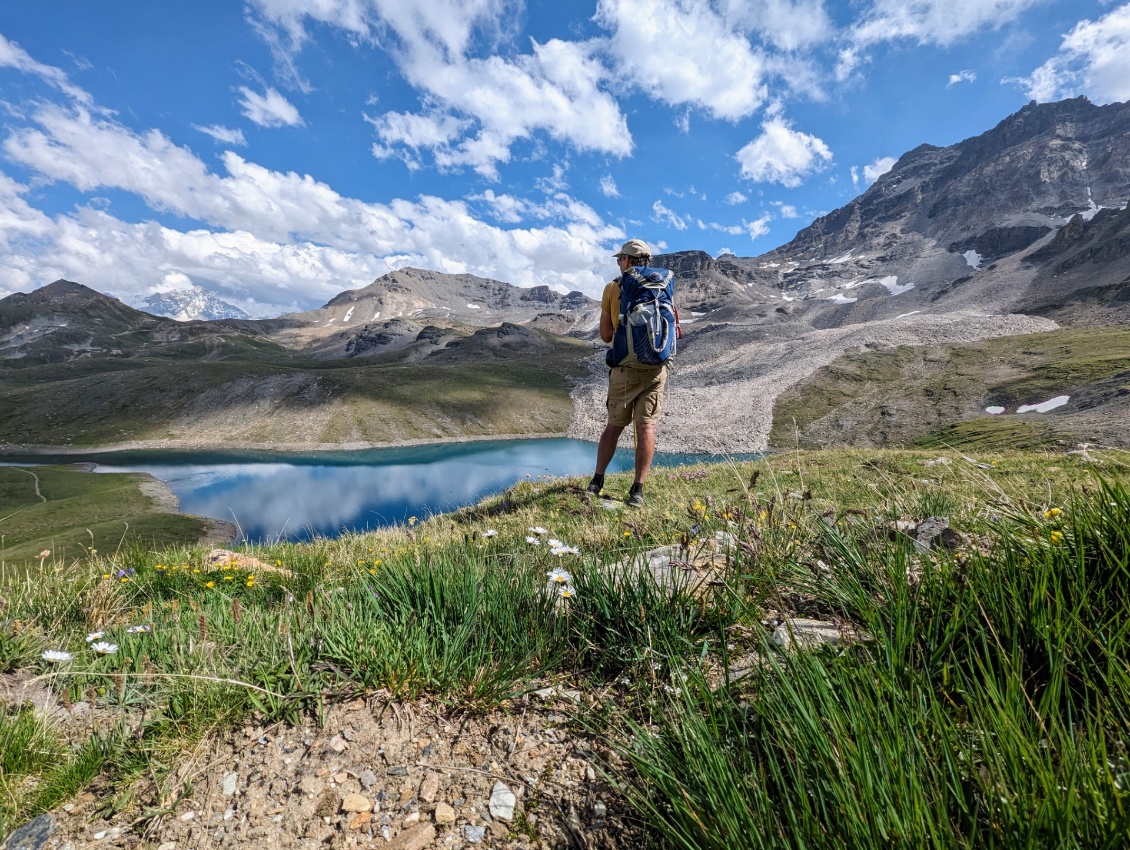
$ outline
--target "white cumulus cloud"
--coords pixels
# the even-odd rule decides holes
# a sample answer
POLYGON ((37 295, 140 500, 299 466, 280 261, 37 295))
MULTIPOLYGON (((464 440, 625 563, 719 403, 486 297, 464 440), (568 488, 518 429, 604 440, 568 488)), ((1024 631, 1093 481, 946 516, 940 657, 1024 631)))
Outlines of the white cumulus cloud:
POLYGON ((229 128, 219 125, 213 125, 203 126, 193 124, 193 128, 209 136, 220 143, 238 146, 246 146, 247 142, 243 134, 242 130, 229 128))
POLYGON ((1050 101, 1069 96, 1084 94, 1100 104, 1130 100, 1130 4, 1124 4, 1096 21, 1081 20, 1063 39, 1058 53, 1038 68, 1027 78, 1021 81, 1029 97, 1039 101, 1050 101))
POLYGON ((816 46, 834 38, 837 31, 825 7, 823 0, 760 0, 753 2, 746 0, 721 0, 718 5, 725 20, 744 31, 754 32, 781 50, 794 51, 816 46))
POLYGON ((896 158, 891 156, 885 156, 877 159, 870 164, 863 167, 862 171, 864 180, 867 185, 874 183, 880 177, 890 171, 896 162, 896 158))
POLYGON ((998 28, 1022 18, 1025 13, 1038 6, 1047 4, 1051 0, 912 0, 876 0, 851 30, 852 41, 858 45, 867 46, 886 41, 905 39, 924 44, 948 46, 976 32, 998 28))
POLYGON ((595 19, 611 32, 611 45, 606 55, 614 64, 617 75, 654 98, 672 105, 692 105, 704 109, 716 118, 734 120, 747 117, 761 107, 767 96, 765 59, 742 33, 737 31, 705 0, 599 0, 595 19))
POLYGON ((90 94, 71 83, 65 72, 56 67, 43 64, 35 60, 16 43, 8 39, 0 32, 0 67, 9 67, 19 71, 40 77, 78 102, 89 105, 92 101, 90 94))
POLYGON ((598 45, 552 39, 544 43, 532 42, 528 53, 476 55, 484 44, 489 48, 504 37, 505 22, 513 20, 520 7, 509 0, 434 0, 424 3, 396 0, 250 0, 266 37, 280 50, 298 51, 308 39, 307 24, 318 23, 341 29, 360 44, 382 47, 393 57, 405 79, 421 93, 422 113, 389 113, 374 120, 379 140, 373 151, 379 158, 400 154, 411 167, 418 166, 420 150, 431 151, 437 166, 444 169, 468 167, 491 179, 498 179, 498 165, 510 161, 512 144, 542 133, 579 149, 626 157, 632 150, 632 140, 618 103, 603 87, 609 73, 594 51, 598 45))
POLYGON ((689 225, 689 219, 682 217, 664 205, 660 200, 654 202, 652 209, 653 213, 653 220, 671 226, 678 230, 682 231, 687 229, 689 225))
POLYGON ((274 88, 268 88, 262 95, 244 86, 239 89, 241 95, 240 104, 243 114, 255 124, 265 127, 301 126, 303 121, 296 107, 274 88))
POLYGON ((614 179, 609 173, 600 178, 599 184, 602 194, 608 197, 620 197, 620 193, 614 179))
POLYGON ((741 168, 741 176, 757 182, 778 183, 787 187, 797 187, 808 176, 823 169, 832 160, 832 152, 824 142, 815 136, 793 129, 788 121, 778 116, 769 119, 762 124, 762 133, 738 152, 736 158, 741 168))
MULTIPOLYGON (((344 289, 365 285, 381 273, 408 265, 500 279, 521 286, 544 284, 598 294, 609 271, 609 247, 624 239, 621 227, 608 224, 586 204, 555 188, 541 203, 498 195, 471 202, 427 196, 376 203, 350 198, 308 174, 272 170, 230 151, 222 152, 216 170, 189 149, 175 144, 159 130, 138 131, 121 124, 113 114, 75 101, 55 104, 41 97, 14 114, 1 147, 6 160, 32 174, 22 183, 0 166, 0 297, 66 277, 133 301, 150 293, 172 273, 212 289, 255 316, 314 306, 344 289), (29 203, 32 187, 56 181, 88 194, 116 190, 137 196, 152 210, 186 219, 184 229, 153 221, 128 222, 114 216, 96 197, 59 216, 47 216, 29 203), (496 223, 487 223, 473 206, 485 201, 496 223), (536 221, 536 226, 513 227, 522 216, 536 221)), ((554 183, 563 184, 564 165, 557 163, 554 183)))
POLYGON ((976 74, 970 70, 963 70, 949 76, 946 87, 950 88, 957 84, 966 82, 971 83, 976 80, 976 74))

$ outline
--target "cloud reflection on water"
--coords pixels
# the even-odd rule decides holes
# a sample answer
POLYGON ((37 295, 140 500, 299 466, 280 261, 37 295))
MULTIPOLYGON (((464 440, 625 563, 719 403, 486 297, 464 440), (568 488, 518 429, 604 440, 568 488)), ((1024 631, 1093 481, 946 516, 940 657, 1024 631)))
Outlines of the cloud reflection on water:
MULTIPOLYGON (((237 463, 145 463, 98 466, 98 472, 145 471, 166 482, 180 500, 183 512, 236 522, 246 540, 304 539, 314 535, 331 536, 346 530, 373 528, 458 508, 503 490, 524 477, 588 475, 595 459, 595 445, 573 440, 533 440, 485 444, 466 444, 459 453, 446 446, 431 459, 416 450, 405 463, 405 455, 365 453, 365 460, 352 464, 336 455, 333 462, 321 466, 307 457, 300 463, 257 462, 237 463)), ((631 469, 632 453, 619 452, 609 472, 631 469)))

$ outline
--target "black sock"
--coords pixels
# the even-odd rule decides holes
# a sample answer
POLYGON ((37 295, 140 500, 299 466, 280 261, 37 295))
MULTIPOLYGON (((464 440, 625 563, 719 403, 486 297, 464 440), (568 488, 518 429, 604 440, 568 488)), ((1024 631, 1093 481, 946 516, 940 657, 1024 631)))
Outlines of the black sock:
POLYGON ((643 487, 642 483, 637 482, 632 485, 630 489, 630 494, 642 493, 643 487))
POLYGON ((604 474, 594 473, 590 483, 599 484, 597 485, 603 486, 604 481, 605 477, 604 474))

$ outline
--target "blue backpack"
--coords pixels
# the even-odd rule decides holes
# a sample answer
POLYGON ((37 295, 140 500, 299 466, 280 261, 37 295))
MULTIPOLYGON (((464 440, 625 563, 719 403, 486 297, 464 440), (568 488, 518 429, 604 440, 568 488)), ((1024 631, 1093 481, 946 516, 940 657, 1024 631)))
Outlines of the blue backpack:
POLYGON ((674 276, 671 270, 645 267, 631 267, 620 278, 620 313, 611 348, 606 355, 606 362, 609 367, 631 365, 654 366, 663 365, 675 355, 679 332, 677 314, 674 307, 674 276))

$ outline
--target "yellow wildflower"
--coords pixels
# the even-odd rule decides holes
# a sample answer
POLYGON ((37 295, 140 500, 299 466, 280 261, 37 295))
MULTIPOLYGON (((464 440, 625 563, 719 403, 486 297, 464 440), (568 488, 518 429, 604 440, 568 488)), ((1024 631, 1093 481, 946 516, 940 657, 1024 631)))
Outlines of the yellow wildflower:
POLYGON ((1054 519, 1062 514, 1062 510, 1056 507, 1052 507, 1044 512, 1045 518, 1050 519, 1054 519))
POLYGON ((1064 537, 1063 533, 1059 531, 1053 530, 1050 534, 1050 540, 1053 545, 1059 545, 1063 543, 1064 537))
POLYGON ((208 588, 212 588, 215 587, 215 582, 213 581, 209 581, 204 585, 208 588))

